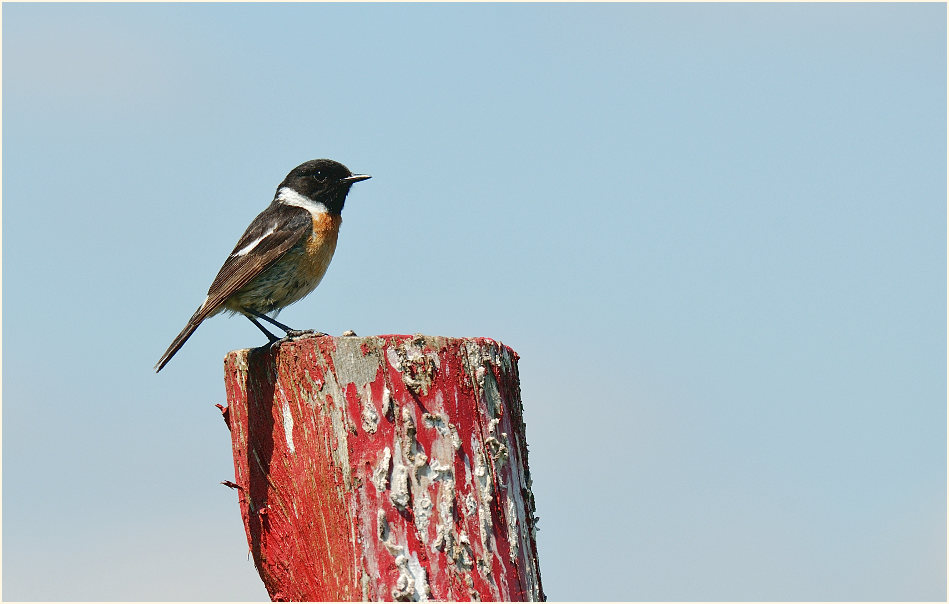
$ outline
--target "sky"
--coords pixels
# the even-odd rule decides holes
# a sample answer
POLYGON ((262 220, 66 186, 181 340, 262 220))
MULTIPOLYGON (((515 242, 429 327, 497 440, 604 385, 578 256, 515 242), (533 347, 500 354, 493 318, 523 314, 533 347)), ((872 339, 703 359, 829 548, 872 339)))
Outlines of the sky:
POLYGON ((151 368, 200 302, 224 258, 291 168, 309 159, 330 157, 374 178, 353 187, 335 258, 318 291, 279 315, 288 325, 334 333, 487 336, 517 350, 537 514, 540 569, 550 600, 946 600, 946 181, 946 5, 938 4, 2 4, 2 597, 6 600, 267 600, 249 554, 235 493, 218 483, 234 477, 229 436, 214 403, 225 403, 222 358, 231 350, 264 343, 248 320, 218 316, 205 323, 160 375, 151 368))

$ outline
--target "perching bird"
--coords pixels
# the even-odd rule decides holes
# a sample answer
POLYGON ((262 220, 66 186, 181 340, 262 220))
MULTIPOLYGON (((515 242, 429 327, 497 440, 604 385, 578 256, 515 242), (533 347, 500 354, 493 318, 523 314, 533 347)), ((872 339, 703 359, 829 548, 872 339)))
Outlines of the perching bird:
POLYGON ((256 320, 263 319, 291 335, 301 334, 266 315, 304 298, 319 284, 327 269, 335 251, 344 203, 353 183, 370 178, 366 175, 353 175, 343 164, 327 159, 307 161, 292 170, 278 187, 272 203, 252 221, 221 268, 209 289, 207 297, 155 366, 156 372, 161 370, 177 352, 204 320, 223 311, 243 314, 273 341, 278 339, 256 320))

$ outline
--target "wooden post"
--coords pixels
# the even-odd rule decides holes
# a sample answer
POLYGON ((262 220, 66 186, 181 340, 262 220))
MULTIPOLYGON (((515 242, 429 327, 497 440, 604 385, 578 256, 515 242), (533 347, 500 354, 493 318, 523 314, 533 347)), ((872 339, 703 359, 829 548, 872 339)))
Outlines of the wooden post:
POLYGON ((388 335, 367 337, 311 337, 258 349, 233 351, 224 359, 228 407, 222 410, 232 436, 236 483, 224 483, 237 489, 247 538, 257 568, 273 601, 382 600, 479 600, 535 601, 544 599, 535 541, 536 522, 520 396, 516 352, 486 338, 461 339, 423 336, 388 335))

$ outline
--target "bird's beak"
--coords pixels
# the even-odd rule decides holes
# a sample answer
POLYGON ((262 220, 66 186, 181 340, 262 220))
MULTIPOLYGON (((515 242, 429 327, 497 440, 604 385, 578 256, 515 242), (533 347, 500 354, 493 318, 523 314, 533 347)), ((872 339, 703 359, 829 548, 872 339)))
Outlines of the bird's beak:
POLYGON ((357 175, 352 175, 348 177, 342 179, 341 182, 348 184, 350 184, 361 181, 366 180, 372 177, 369 175, 359 174, 357 175))

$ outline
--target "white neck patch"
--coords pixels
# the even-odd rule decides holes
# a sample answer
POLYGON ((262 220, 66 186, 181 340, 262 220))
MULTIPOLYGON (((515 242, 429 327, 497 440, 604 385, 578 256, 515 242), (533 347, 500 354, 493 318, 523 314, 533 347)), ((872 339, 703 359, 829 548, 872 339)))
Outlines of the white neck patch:
POLYGON ((312 215, 325 214, 329 213, 327 206, 321 202, 315 201, 299 193, 288 187, 281 187, 278 192, 276 198, 278 201, 286 205, 301 207, 309 211, 312 215))

